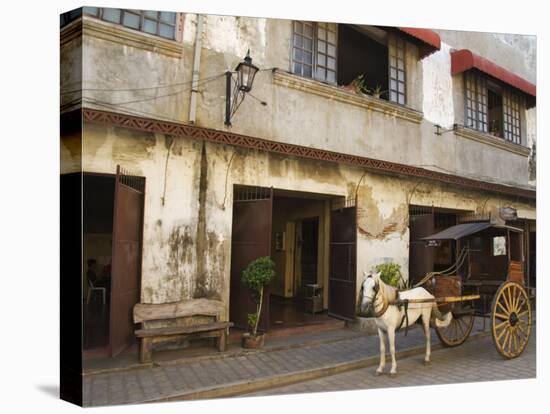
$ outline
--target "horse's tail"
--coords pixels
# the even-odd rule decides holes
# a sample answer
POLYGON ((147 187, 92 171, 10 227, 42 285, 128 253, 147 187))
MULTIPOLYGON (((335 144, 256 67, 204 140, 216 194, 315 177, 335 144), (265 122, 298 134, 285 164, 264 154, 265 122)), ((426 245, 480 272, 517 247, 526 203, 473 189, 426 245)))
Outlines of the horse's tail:
POLYGON ((432 306, 432 311, 435 317, 435 325, 440 328, 443 328, 448 326, 451 322, 452 318, 452 313, 450 312, 445 313, 447 314, 442 314, 439 310, 437 304, 434 302, 432 306))

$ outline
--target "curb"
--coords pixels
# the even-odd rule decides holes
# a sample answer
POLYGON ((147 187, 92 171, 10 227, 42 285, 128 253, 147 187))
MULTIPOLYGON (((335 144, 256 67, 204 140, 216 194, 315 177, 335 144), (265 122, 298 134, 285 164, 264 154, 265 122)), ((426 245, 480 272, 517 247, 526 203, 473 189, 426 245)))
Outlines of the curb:
POLYGON ((323 339, 297 343, 288 345, 282 345, 265 348, 248 350, 241 348, 234 351, 227 351, 223 353, 214 353, 206 355, 161 361, 154 361, 150 363, 146 363, 142 364, 138 362, 124 367, 99 369, 91 370, 82 373, 83 377, 142 369, 146 369, 158 367, 164 367, 176 365, 182 365, 191 364, 197 362, 207 361, 216 359, 235 358, 261 353, 265 353, 277 351, 281 351, 319 345, 327 344, 352 340, 356 339, 362 335, 358 333, 344 337, 323 339))
MULTIPOLYGON (((141 401, 142 403, 206 399, 232 397, 272 388, 295 384, 296 383, 315 379, 375 365, 379 363, 379 355, 375 355, 369 357, 314 369, 267 377, 256 380, 253 379, 241 381, 223 385, 214 386, 168 396, 141 401)), ((425 353, 425 347, 421 346, 396 352, 396 358, 404 358, 425 353)), ((481 332, 470 336, 469 340, 476 340, 490 336, 490 332, 481 332)), ((433 344, 431 348, 432 352, 437 350, 446 349, 441 343, 433 344)))

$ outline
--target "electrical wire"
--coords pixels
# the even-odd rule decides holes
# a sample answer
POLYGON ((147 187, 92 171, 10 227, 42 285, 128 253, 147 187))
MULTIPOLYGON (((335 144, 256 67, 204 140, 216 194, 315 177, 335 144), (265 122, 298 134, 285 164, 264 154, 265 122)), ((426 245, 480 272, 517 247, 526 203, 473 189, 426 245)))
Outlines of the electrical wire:
MULTIPOLYGON (((153 112, 135 109, 124 105, 152 100, 175 95, 193 89, 194 84, 192 88, 188 88, 169 94, 129 101, 119 102, 108 102, 96 98, 85 96, 73 100, 62 105, 62 108, 83 102, 84 101, 108 109, 122 109, 127 111, 128 113, 140 116, 148 116, 169 122, 181 123, 183 120, 170 117, 153 112)), ((64 92, 65 94, 79 92, 84 90, 93 91, 100 91, 104 92, 113 91, 128 91, 154 89, 158 87, 146 87, 148 88, 110 89, 103 89, 85 88, 78 90, 64 92)), ((225 73, 202 79, 196 82, 200 87, 201 86, 225 75, 225 73)), ((273 71, 278 68, 274 67, 272 68, 260 69, 259 72, 273 71)), ((263 104, 265 102, 254 96, 250 95, 255 99, 259 101, 263 104)), ((175 86, 180 84, 163 85, 162 87, 175 86)), ((193 81, 180 83, 183 84, 192 84, 193 81)), ((238 104, 242 103, 242 99, 238 104)))
POLYGON ((85 91, 100 92, 126 92, 146 90, 160 89, 165 88, 177 86, 199 84, 205 82, 224 76, 224 74, 219 74, 217 75, 201 79, 194 81, 193 80, 184 82, 146 87, 136 88, 124 88, 120 89, 106 88, 84 88, 66 91, 61 91, 61 95, 68 94, 85 91))
MULTIPOLYGON (((109 102, 109 104, 114 105, 122 105, 136 103, 145 102, 162 98, 174 96, 193 89, 194 87, 186 88, 168 94, 153 96, 137 99, 125 101, 109 102)), ((202 86, 215 80, 221 76, 217 77, 209 80, 202 83, 200 86, 202 86)), ((84 96, 82 98, 90 98, 84 96)))
POLYGON ((248 92, 247 94, 252 98, 254 99, 264 106, 267 106, 267 102, 264 101, 252 94, 253 93, 248 92))
MULTIPOLYGON (((102 92, 126 92, 157 89, 167 88, 169 87, 186 85, 196 83, 197 85, 203 82, 211 80, 225 75, 225 73, 222 74, 216 75, 194 81, 193 80, 189 81, 170 84, 136 88, 119 88, 121 89, 113 88, 83 88, 66 91, 61 91, 61 95, 68 94, 85 91, 102 92)), ((259 72, 272 71, 279 68, 275 67, 270 68, 260 69, 259 72)))

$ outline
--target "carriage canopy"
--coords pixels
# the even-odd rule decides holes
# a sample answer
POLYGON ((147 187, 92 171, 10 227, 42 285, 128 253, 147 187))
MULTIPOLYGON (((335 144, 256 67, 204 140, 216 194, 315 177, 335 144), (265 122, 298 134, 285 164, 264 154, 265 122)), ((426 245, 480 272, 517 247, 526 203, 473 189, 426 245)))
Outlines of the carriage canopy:
POLYGON ((425 241, 436 240, 458 240, 462 238, 479 232, 489 228, 493 228, 507 230, 514 232, 523 232, 521 229, 506 225, 494 224, 487 222, 474 222, 472 223, 466 223, 455 225, 435 234, 420 239, 425 241))

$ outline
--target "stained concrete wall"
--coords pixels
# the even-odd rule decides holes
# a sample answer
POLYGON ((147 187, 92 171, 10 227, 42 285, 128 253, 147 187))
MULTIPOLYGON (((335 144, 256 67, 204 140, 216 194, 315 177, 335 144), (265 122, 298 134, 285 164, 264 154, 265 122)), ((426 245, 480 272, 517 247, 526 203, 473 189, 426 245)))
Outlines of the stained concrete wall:
POLYGON ((409 215, 408 211, 409 205, 426 206, 438 208, 462 210, 474 213, 487 213, 498 207, 509 206, 518 209, 518 217, 535 219, 535 204, 520 202, 511 198, 497 196, 479 192, 454 188, 440 184, 383 176, 376 174, 367 174, 358 190, 358 285, 362 280, 362 270, 371 270, 378 264, 390 261, 400 264, 405 279, 408 280, 409 253, 409 215))
MULTIPOLYGON (((232 131, 276 141, 285 142, 431 168, 479 179, 525 186, 529 185, 528 157, 480 143, 475 144, 451 133, 438 137, 434 135, 434 123, 446 126, 463 122, 463 94, 460 76, 450 77, 450 49, 471 44, 473 50, 523 74, 531 69, 531 65, 521 70, 512 62, 532 59, 533 47, 522 49, 505 37, 486 34, 445 35, 442 50, 420 61, 417 57, 417 48, 412 43, 407 46, 407 76, 408 108, 423 112, 424 119, 420 125, 390 112, 384 113, 348 100, 335 100, 330 97, 332 89, 319 82, 313 87, 305 86, 300 90, 276 82, 270 70, 259 71, 252 94, 268 103, 267 108, 248 96, 233 118, 232 131), (314 88, 321 90, 326 96, 313 92, 314 88), (504 164, 507 168, 493 168, 504 164)), ((100 38, 91 33, 84 36, 83 77, 85 86, 108 89, 140 88, 157 85, 173 85, 162 89, 125 91, 85 91, 86 106, 184 122, 188 121, 190 88, 197 15, 186 14, 182 42, 173 44, 181 46, 181 53, 176 57, 100 38)), ((255 64, 264 70, 276 67, 283 71, 290 70, 291 20, 208 15, 204 20, 199 78, 206 79, 234 68, 250 48, 255 64)), ((198 86, 197 125, 224 131, 225 81, 222 76, 198 86)), ((526 134, 533 143, 535 133, 532 125, 528 121, 526 134)))
MULTIPOLYGON (((64 39, 62 35, 60 59, 60 82, 61 88, 60 103, 61 111, 72 108, 81 96, 80 88, 82 87, 82 71, 83 67, 82 56, 83 49, 81 36, 72 36, 64 39), (74 91, 73 93, 65 93, 74 91)), ((70 30, 70 27, 64 30, 70 30)))
MULTIPOLYGON (((202 296, 219 298, 229 303, 229 285, 233 184, 254 185, 352 198, 363 171, 352 167, 206 143, 184 138, 85 123, 82 146, 82 167, 84 171, 110 173, 120 164, 147 179, 144 228, 141 301, 158 303, 202 296)), ((528 181, 527 157, 464 139, 451 133, 437 136, 433 133, 433 123, 448 125, 460 110, 460 82, 447 75, 450 45, 421 62, 409 63, 411 106, 424 112, 424 120, 417 123, 392 114, 375 111, 352 102, 337 101, 325 96, 276 84, 270 71, 259 72, 253 94, 269 102, 266 108, 248 97, 234 118, 232 131, 274 140, 400 162, 493 181, 525 185, 528 181)), ((503 205, 516 207, 521 218, 535 219, 535 206, 509 198, 442 185, 368 173, 358 188, 358 284, 362 279, 362 272, 386 260, 398 261, 407 277, 408 261, 408 204, 470 210, 476 212, 503 205)), ((196 17, 187 14, 180 57, 169 56, 91 36, 84 35, 84 85, 106 89, 138 88, 188 82, 191 78, 192 56, 196 17)), ((201 78, 217 75, 235 66, 250 47, 255 63, 264 68, 289 68, 290 21, 208 16, 205 23, 200 72, 201 78)), ((167 90, 143 90, 87 93, 97 102, 85 101, 85 106, 188 122, 189 88, 173 86, 167 90), (120 104, 108 107, 97 105, 98 100, 120 104)), ((199 88, 197 123, 201 126, 223 130, 224 80, 219 78, 199 88)), ((79 141, 65 136, 61 142, 62 166, 79 166, 79 141)), ((79 52, 62 49, 62 60, 79 52)), ((526 122, 534 128, 535 118, 531 112, 526 122)))
MULTIPOLYGON (((207 143, 203 146, 201 142, 186 138, 140 132, 85 123, 82 160, 84 171, 113 173, 119 162, 134 173, 146 177, 147 191, 145 201, 141 301, 159 303, 203 296, 222 299, 229 305, 229 291, 233 186, 237 184, 253 185, 328 195, 338 197, 353 197, 363 170, 327 162, 313 161, 207 143), (201 216, 206 219, 201 225, 201 216), (229 162, 235 152, 229 169, 229 162)), ((516 207, 521 218, 535 218, 535 206, 512 199, 452 188, 448 186, 367 173, 358 188, 358 260, 357 273, 358 283, 362 282, 362 270, 369 270, 378 263, 390 260, 400 264, 406 278, 408 266, 408 204, 468 210, 479 212, 503 205, 516 207)))

